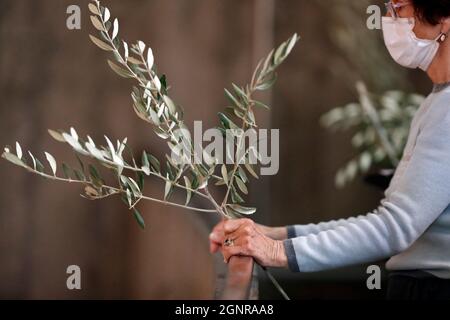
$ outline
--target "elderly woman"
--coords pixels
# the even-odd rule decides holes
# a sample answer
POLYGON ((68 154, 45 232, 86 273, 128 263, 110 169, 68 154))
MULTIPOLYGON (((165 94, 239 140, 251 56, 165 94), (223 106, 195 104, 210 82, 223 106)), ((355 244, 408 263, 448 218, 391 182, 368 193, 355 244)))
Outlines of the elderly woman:
POLYGON ((408 1, 391 1, 386 4, 388 11, 382 22, 385 44, 393 59, 402 66, 409 68, 419 68, 426 72, 434 85, 433 90, 418 110, 411 125, 409 137, 400 163, 379 207, 369 214, 353 218, 316 224, 272 228, 259 225, 247 219, 223 221, 216 226, 210 236, 212 253, 221 250, 226 261, 233 255, 251 256, 261 265, 271 267, 288 267, 295 272, 315 272, 355 264, 370 262, 390 257, 386 268, 391 271, 387 298, 417 299, 450 298, 450 41, 447 37, 450 29, 450 0, 413 0, 408 1))

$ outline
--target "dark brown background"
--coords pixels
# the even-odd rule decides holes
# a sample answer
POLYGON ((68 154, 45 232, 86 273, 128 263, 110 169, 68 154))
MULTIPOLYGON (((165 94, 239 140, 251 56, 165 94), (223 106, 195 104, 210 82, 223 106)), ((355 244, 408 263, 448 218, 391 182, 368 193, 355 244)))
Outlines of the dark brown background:
MULTIPOLYGON (((251 202, 258 207, 257 221, 273 225, 316 222, 363 213, 375 208, 382 194, 358 181, 343 190, 334 188, 334 174, 352 155, 348 134, 333 135, 318 125, 320 115, 333 107, 357 100, 353 84, 360 79, 365 80, 373 92, 396 88, 426 93, 429 87, 424 76, 415 72, 407 73, 391 62, 383 46, 380 31, 369 31, 366 26, 368 0, 133 0, 123 1, 104 1, 121 22, 121 36, 130 41, 141 39, 153 47, 160 70, 166 74, 172 87, 172 95, 187 111, 187 124, 203 119, 205 128, 217 124, 216 113, 227 104, 221 90, 233 81, 242 84, 248 80, 257 60, 296 31, 304 38, 279 73, 279 81, 272 93, 263 97, 273 105, 273 112, 258 115, 265 126, 280 129, 281 137, 280 173, 253 184, 251 202)), ((216 271, 220 264, 220 257, 209 256, 207 236, 214 218, 149 203, 140 206, 149 228, 142 232, 119 199, 91 202, 79 197, 80 187, 43 180, 5 162, 0 161, 0 298, 213 298, 216 271), (73 263, 82 268, 82 291, 66 290, 66 267, 73 263)), ((106 65, 106 55, 91 44, 87 35, 93 31, 88 18, 87 1, 51 1, 0 0, 0 145, 13 145, 17 139, 24 149, 43 156, 43 151, 52 152, 58 161, 65 160, 74 163, 72 155, 66 146, 51 139, 46 128, 77 128, 79 134, 101 139, 105 133, 115 139, 127 136, 135 150, 147 149, 161 154, 162 146, 149 129, 132 111, 129 93, 131 83, 117 77, 106 65), (78 3, 82 9, 82 31, 69 31, 66 27, 66 7, 78 3)), ((277 275, 294 298, 379 298, 381 293, 370 293, 365 287, 365 273, 362 267, 309 275, 294 275, 287 271, 278 271, 277 275)), ((262 276, 261 297, 279 298, 262 276)), ((161 194, 161 186, 148 181, 147 193, 161 194)))

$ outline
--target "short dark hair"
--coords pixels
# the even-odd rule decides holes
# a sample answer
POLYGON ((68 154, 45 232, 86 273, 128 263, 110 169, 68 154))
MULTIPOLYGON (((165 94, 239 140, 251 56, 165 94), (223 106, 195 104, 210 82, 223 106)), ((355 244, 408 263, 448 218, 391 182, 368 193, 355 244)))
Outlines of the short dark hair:
POLYGON ((416 15, 419 19, 433 25, 439 24, 443 18, 450 17, 450 0, 411 0, 414 7, 416 15))

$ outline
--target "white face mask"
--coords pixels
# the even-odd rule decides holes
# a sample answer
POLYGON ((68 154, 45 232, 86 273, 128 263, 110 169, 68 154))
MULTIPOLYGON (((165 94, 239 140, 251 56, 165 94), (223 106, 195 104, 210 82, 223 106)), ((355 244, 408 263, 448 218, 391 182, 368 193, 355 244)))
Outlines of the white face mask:
POLYGON ((421 39, 417 38, 413 30, 415 23, 415 18, 399 18, 395 19, 391 17, 382 17, 382 27, 385 44, 393 59, 399 64, 408 68, 419 68, 425 71, 427 71, 438 51, 440 45, 438 41, 440 37, 434 40, 421 39))

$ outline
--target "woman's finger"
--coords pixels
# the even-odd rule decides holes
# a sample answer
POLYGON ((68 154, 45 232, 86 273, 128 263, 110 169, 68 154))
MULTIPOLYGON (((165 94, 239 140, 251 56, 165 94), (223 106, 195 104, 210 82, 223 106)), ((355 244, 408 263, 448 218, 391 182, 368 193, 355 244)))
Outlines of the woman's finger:
POLYGON ((222 250, 222 253, 224 257, 225 262, 228 263, 229 259, 233 256, 241 255, 245 255, 245 253, 242 247, 238 246, 232 246, 226 247, 224 246, 222 250))
POLYGON ((226 234, 232 233, 233 232, 240 228, 240 227, 248 222, 248 219, 237 219, 235 220, 228 220, 224 222, 224 230, 226 234))
POLYGON ((221 245, 218 244, 218 243, 211 241, 210 242, 210 251, 211 253, 215 253, 218 252, 221 246, 221 245))

